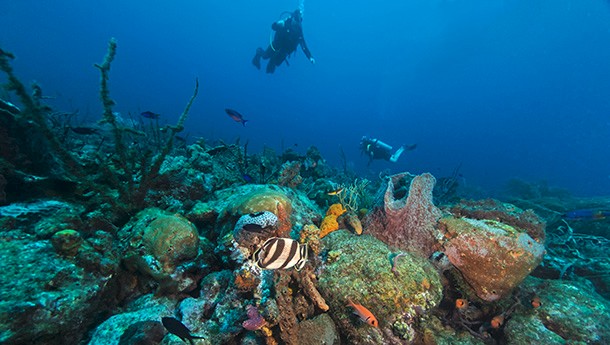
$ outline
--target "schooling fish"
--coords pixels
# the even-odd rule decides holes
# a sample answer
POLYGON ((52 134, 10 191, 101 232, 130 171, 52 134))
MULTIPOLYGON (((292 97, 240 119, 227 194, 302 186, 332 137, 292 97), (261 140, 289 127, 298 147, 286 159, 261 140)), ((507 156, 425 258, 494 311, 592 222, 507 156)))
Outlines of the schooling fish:
POLYGON ((355 314, 363 321, 374 327, 378 328, 378 322, 374 315, 366 308, 363 306, 359 304, 354 303, 350 300, 348 300, 348 306, 352 307, 354 310, 354 314, 355 314))
POLYGON ((308 253, 306 245, 300 244, 295 239, 272 237, 267 240, 263 245, 254 252, 253 257, 257 266, 262 269, 286 269, 294 266, 297 271, 303 268, 307 261, 308 253))
POLYGON ((235 121, 242 124, 244 127, 246 124, 249 120, 244 119, 242 115, 238 112, 232 109, 227 108, 225 111, 229 116, 230 117, 235 121))
POLYGON ((205 337, 199 336, 195 336, 191 335, 190 330, 181 322, 175 318, 171 317, 162 317, 162 323, 167 330, 171 333, 181 338, 184 342, 188 342, 192 345, 194 345, 193 339, 205 339, 205 337))
POLYGON ((151 119, 159 119, 160 115, 161 114, 154 113, 150 111, 145 111, 140 114, 143 117, 151 119))
POLYGON ((610 216, 610 210, 594 209, 580 209, 576 210, 569 211, 563 214, 562 218, 570 220, 595 220, 604 219, 610 216))

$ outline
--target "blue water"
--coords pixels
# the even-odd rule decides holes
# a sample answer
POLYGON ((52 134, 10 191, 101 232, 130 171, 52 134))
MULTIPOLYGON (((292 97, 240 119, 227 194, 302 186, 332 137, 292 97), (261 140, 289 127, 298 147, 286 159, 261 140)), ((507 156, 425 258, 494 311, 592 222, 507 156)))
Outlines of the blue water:
POLYGON ((299 1, 115 1, 66 1, 1 0, 0 5, 0 47, 15 54, 14 68, 23 81, 36 80, 51 99, 49 104, 59 110, 80 110, 79 123, 101 119, 101 105, 98 99, 99 72, 92 65, 102 61, 110 36, 118 40, 118 52, 111 71, 111 95, 117 102, 116 110, 124 115, 149 110, 162 114, 163 120, 174 124, 192 93, 196 77, 201 81, 200 93, 186 123, 189 136, 216 140, 249 142, 249 153, 259 152, 265 145, 277 149, 293 147, 300 152, 315 144, 332 165, 340 166, 340 149, 346 153, 351 168, 369 178, 383 170, 419 172, 429 171, 438 176, 448 176, 459 165, 468 185, 499 191, 511 177, 535 182, 541 180, 583 196, 609 194, 610 183, 610 3, 603 0, 440 0, 336 1, 308 0, 305 4, 304 33, 317 64, 311 65, 300 50, 271 76, 250 65, 256 48, 268 46, 271 24, 284 11, 296 10, 299 1), (417 150, 405 153, 397 163, 375 162, 367 168, 367 159, 360 155, 358 144, 362 135, 376 136, 392 145, 418 143, 417 150), (240 111, 249 122, 246 128, 228 118, 223 109, 229 107, 240 111))

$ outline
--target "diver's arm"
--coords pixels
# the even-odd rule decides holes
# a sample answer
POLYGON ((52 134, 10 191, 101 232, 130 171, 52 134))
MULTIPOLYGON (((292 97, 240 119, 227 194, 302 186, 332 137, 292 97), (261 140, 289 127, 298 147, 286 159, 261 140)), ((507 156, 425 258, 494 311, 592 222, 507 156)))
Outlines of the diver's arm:
POLYGON ((311 63, 315 63, 315 60, 312 55, 309 49, 308 48, 306 43, 303 37, 301 35, 300 44, 300 45, 307 58, 309 59, 311 63))

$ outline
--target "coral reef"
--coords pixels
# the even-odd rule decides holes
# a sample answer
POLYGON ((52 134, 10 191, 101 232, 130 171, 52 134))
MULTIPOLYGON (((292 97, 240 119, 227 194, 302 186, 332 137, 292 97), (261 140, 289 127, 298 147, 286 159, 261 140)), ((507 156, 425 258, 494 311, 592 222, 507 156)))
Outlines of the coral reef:
POLYGON ((512 182, 514 205, 491 199, 456 202, 460 181, 459 166, 450 177, 437 180, 429 173, 416 176, 404 173, 372 180, 360 179, 349 170, 347 157, 342 150, 343 172, 331 168, 314 146, 301 155, 295 146, 278 154, 267 146, 259 153, 248 153, 248 144, 207 143, 202 137, 193 142, 178 136, 184 129, 186 117, 198 93, 199 82, 175 126, 133 121, 115 111, 109 88, 110 69, 118 44, 113 38, 99 68, 103 119, 99 123, 84 125, 76 112, 59 112, 46 105, 40 86, 33 84, 29 91, 9 65, 14 56, 0 48, 0 70, 7 76, 6 99, 16 96, 18 106, 0 99, 0 260, 4 265, 0 281, 0 344, 177 344, 182 342, 162 326, 160 317, 171 316, 181 321, 197 338, 195 344, 445 344, 610 343, 607 327, 610 306, 594 289, 608 296, 609 276, 607 219, 569 218, 570 210, 605 208, 609 199, 579 200, 541 185, 534 187, 512 182), (263 270, 254 263, 251 254, 272 236, 297 240, 308 248, 309 255, 302 270, 287 269, 263 270), (378 319, 378 329, 355 314, 349 300, 364 307, 378 319), (543 256, 545 241, 548 251, 542 265, 536 268, 543 256), (442 202, 444 215, 432 202, 442 202))
POLYGON ((412 177, 407 172, 390 176, 383 197, 383 204, 366 216, 364 223, 367 230, 376 237, 391 246, 418 254, 424 257, 429 257, 436 249, 437 240, 441 238, 435 226, 441 215, 441 211, 433 204, 432 191, 436 180, 431 174, 427 173, 413 177, 409 184, 405 182, 412 177), (404 191, 408 185, 408 194, 404 191))
POLYGON ((306 244, 311 251, 316 255, 319 255, 321 251, 320 234, 320 229, 313 224, 307 224, 301 229, 300 236, 300 242, 306 244))

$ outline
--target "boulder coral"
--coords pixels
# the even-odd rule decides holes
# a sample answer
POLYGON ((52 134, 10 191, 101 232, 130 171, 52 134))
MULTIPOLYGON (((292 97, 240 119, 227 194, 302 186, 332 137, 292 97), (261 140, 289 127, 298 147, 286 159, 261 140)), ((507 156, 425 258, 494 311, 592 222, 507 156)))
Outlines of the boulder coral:
POLYGON ((193 259, 198 256, 199 238, 197 230, 186 218, 175 215, 159 216, 144 229, 143 238, 143 243, 158 261, 162 264, 165 271, 172 272, 177 265, 187 260, 193 259))
POLYGON ((544 245, 531 238, 526 231, 494 220, 479 220, 467 218, 457 218, 450 216, 446 216, 439 221, 439 226, 446 239, 443 245, 443 251, 470 287, 478 297, 486 301, 495 301, 509 295, 513 289, 517 286, 536 268, 543 258, 544 250, 544 245))

